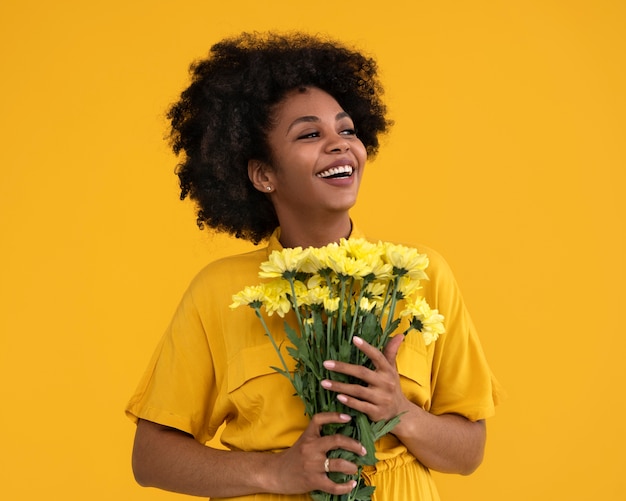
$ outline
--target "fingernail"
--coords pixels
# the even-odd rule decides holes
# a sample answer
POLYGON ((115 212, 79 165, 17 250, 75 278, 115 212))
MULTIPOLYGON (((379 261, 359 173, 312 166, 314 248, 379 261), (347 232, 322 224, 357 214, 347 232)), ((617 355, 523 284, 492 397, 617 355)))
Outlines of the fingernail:
POLYGON ((325 388, 331 388, 332 384, 330 381, 326 380, 322 380, 321 382, 321 386, 325 388))
POLYGON ((346 396, 344 395, 338 395, 337 398, 339 401, 345 404, 347 401, 348 400, 346 396))
POLYGON ((367 449, 366 451, 365 447, 362 446, 361 453, 362 456, 365 456, 367 453, 367 449))
POLYGON ((347 421, 351 420, 351 416, 341 413, 339 416, 341 420, 347 421))
POLYGON ((328 369, 334 369, 335 367, 335 362, 331 360, 328 360, 323 362, 324 367, 328 369))
POLYGON ((354 336, 353 339, 354 344, 359 345, 359 346, 363 344, 363 339, 357 336, 354 336))
POLYGON ((351 481, 352 489, 356 488, 357 484, 358 483, 354 480, 351 481))

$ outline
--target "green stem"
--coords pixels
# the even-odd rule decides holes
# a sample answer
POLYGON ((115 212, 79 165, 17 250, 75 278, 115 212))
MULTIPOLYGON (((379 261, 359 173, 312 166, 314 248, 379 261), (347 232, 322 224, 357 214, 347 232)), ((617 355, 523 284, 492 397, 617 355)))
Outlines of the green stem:
POLYGON ((367 282, 363 282, 360 292, 355 304, 355 310, 353 314, 352 322, 349 334, 349 341, 351 341, 354 335, 354 332, 356 328, 357 320, 360 315, 360 302, 364 295, 365 289, 367 285, 367 282))
POLYGON ((343 307, 345 299, 345 295, 346 283, 347 282, 346 277, 340 275, 340 284, 341 284, 339 300, 339 307, 337 321, 337 342, 336 346, 340 346, 342 338, 344 309, 343 307))
POLYGON ((256 315, 259 319, 265 331, 278 355, 285 372, 292 384, 295 382, 284 359, 281 351, 268 327, 260 311, 260 308, 256 307, 254 309, 256 315))
POLYGON ((397 299, 396 299, 399 280, 399 276, 395 276, 393 282, 393 288, 391 296, 391 300, 385 328, 383 332, 383 342, 388 337, 389 333, 389 328, 393 320, 393 315, 395 314, 395 310, 397 299))
POLYGON ((296 298, 295 285, 293 277, 289 277, 288 280, 291 288, 292 296, 291 303, 292 301, 292 306, 295 312, 301 334, 304 332, 303 322, 300 314, 296 298))

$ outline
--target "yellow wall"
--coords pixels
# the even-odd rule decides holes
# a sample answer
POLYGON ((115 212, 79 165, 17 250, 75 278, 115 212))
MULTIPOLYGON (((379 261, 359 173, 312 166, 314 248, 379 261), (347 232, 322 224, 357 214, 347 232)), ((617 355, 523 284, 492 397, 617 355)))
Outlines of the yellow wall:
POLYGON ((624 460, 624 322, 618 319, 624 307, 626 120, 626 3, 621 0, 516 0, 347 2, 231 1, 216 7, 212 1, 24 1, 4 2, 0 10, 2 156, 0 232, 2 236, 0 295, 0 491, 4 499, 156 500, 182 497, 136 487, 128 467, 133 428, 121 412, 189 279, 207 260, 246 246, 196 230, 191 206, 178 200, 173 158, 162 139, 165 128, 163 111, 185 84, 187 65, 221 37, 244 30, 293 29, 327 32, 373 53, 379 61, 395 128, 369 171, 355 215, 363 228, 382 237, 424 242, 443 253, 455 269, 495 372, 510 394, 489 426, 488 456, 480 470, 470 478, 436 475, 445 499, 482 500, 625 499, 624 460))

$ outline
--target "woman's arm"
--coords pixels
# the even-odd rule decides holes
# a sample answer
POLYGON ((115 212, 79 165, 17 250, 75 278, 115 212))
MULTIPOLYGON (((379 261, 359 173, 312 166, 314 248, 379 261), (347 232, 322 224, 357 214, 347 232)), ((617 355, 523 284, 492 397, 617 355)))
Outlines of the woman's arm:
MULTIPOLYGON (((133 471, 138 484, 186 494, 207 497, 229 497, 268 492, 286 494, 297 494, 320 490, 340 495, 350 492, 355 486, 354 481, 339 485, 328 478, 324 469, 326 454, 329 450, 340 448, 352 451, 361 455, 366 453, 358 442, 342 435, 322 437, 320 432, 322 425, 330 423, 346 423, 351 417, 334 413, 325 413, 314 416, 306 430, 292 447, 280 453, 248 452, 228 451, 211 448, 199 443, 190 434, 143 419, 138 422, 132 457, 133 471)), ((357 467, 349 461, 334 459, 332 470, 350 474, 356 473, 357 467)))
POLYGON ((355 345, 373 361, 376 371, 363 367, 332 361, 324 363, 327 369, 350 375, 360 379, 368 386, 345 384, 327 380, 322 381, 323 386, 338 393, 337 398, 348 406, 366 414, 374 421, 390 419, 397 415, 402 414, 400 422, 392 432, 422 464, 434 470, 450 473, 471 474, 482 462, 486 438, 486 427, 484 421, 473 422, 460 415, 446 414, 438 416, 429 413, 408 400, 401 390, 399 377, 394 360, 404 336, 399 335, 391 339, 383 353, 359 338, 354 339, 355 345))
POLYGON ((482 462, 486 437, 486 426, 484 421, 473 422, 462 416, 450 414, 437 416, 429 413, 411 403, 412 409, 401 417, 401 422, 393 430, 394 435, 427 467, 440 472, 467 475, 472 473, 482 462))

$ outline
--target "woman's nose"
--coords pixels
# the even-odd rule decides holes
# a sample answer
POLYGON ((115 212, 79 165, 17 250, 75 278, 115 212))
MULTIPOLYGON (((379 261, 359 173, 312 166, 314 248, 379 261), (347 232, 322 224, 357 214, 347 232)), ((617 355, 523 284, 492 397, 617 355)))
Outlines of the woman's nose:
POLYGON ((329 142, 327 146, 327 151, 332 152, 338 152, 342 153, 348 151, 350 148, 349 142, 343 137, 339 136, 339 137, 332 138, 329 142))

